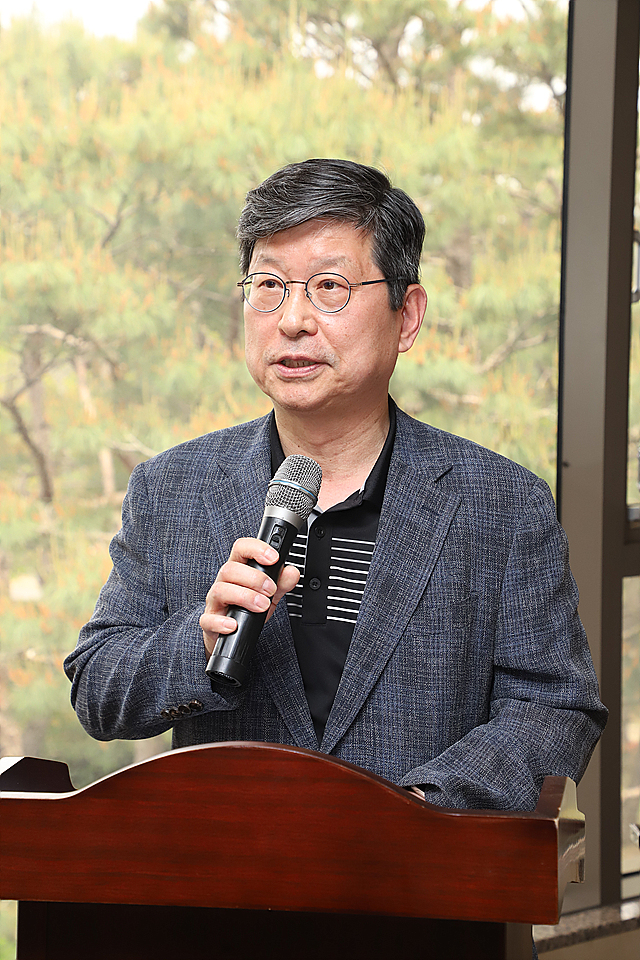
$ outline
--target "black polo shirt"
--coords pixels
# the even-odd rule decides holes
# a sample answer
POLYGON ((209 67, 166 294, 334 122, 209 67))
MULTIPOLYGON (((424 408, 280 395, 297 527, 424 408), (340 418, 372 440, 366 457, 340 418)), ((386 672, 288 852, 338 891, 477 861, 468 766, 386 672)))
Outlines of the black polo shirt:
MULTIPOLYGON (((383 448, 363 487, 326 511, 314 510, 309 518, 308 527, 297 536, 287 560, 301 571, 300 583, 286 597, 296 652, 313 723, 320 744, 345 664, 373 553, 396 429, 395 403, 389 399, 390 429, 383 448)), ((271 426, 271 465, 273 474, 285 459, 273 416, 271 426)))

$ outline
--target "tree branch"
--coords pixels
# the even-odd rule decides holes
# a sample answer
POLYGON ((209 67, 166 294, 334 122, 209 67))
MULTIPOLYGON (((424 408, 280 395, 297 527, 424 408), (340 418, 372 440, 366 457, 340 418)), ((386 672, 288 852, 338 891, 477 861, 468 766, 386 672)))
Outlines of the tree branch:
POLYGON ((49 472, 45 455, 42 450, 33 439, 17 405, 17 397, 11 398, 0 398, 0 404, 6 409, 13 420, 17 431, 32 454, 40 480, 40 498, 46 503, 51 503, 54 498, 53 482, 49 472))
MULTIPOLYGON (((111 241, 124 221, 133 215, 140 206, 140 202, 130 204, 127 208, 127 204, 132 191, 138 182, 140 178, 136 177, 130 187, 122 194, 116 213, 115 217, 111 217, 101 210, 90 205, 88 207, 93 213, 101 219, 109 228, 103 237, 100 245, 103 250, 111 241)), ((155 195, 152 199, 152 202, 156 202, 162 191, 162 185, 158 183, 155 195)))
POLYGON ((534 320, 539 319, 534 317, 517 327, 509 336, 506 341, 490 354, 485 361, 476 367, 478 373, 485 374, 495 369, 514 353, 524 349, 529 349, 542 344, 550 339, 553 334, 551 330, 527 339, 521 339, 534 320))
MULTIPOLYGON (((44 334, 55 340, 60 341, 61 346, 69 345, 75 348, 78 352, 85 353, 92 349, 96 351, 109 365, 115 378, 117 378, 120 364, 109 355, 101 344, 92 338, 82 338, 61 329, 52 324, 26 324, 19 327, 19 331, 29 335, 44 334)), ((55 357, 38 372, 37 380, 53 366, 60 355, 55 357)), ((20 392, 32 385, 35 379, 20 388, 20 392)))

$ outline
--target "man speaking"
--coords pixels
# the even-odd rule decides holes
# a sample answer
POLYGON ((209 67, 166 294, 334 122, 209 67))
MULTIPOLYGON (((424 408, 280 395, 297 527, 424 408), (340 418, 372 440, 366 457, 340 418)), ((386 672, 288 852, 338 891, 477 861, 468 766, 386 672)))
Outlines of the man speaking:
POLYGON ((341 160, 316 159, 286 166, 249 193, 239 224, 246 359, 252 377, 274 404, 271 415, 181 444, 135 468, 123 506, 123 526, 112 542, 113 569, 75 651, 65 661, 73 703, 85 730, 98 739, 151 737, 173 727, 173 746, 232 740, 267 741, 316 749, 345 759, 403 786, 423 790, 427 801, 451 807, 533 809, 545 774, 580 779, 606 719, 577 607, 577 591, 568 566, 567 546, 547 484, 523 468, 484 448, 409 418, 389 399, 388 386, 398 355, 412 348, 428 302, 418 274, 425 225, 415 203, 376 169, 341 160), (276 583, 264 569, 278 560, 278 553, 257 538, 269 483, 285 460, 293 454, 313 459, 323 470, 319 498, 297 536, 276 583), (239 627, 230 607, 266 616, 241 686, 210 679, 205 670, 213 652, 239 627))

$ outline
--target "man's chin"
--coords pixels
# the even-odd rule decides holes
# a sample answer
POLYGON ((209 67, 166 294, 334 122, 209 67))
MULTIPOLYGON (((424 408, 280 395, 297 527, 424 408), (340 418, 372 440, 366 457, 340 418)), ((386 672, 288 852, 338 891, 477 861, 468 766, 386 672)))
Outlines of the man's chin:
POLYGON ((304 397, 300 396, 296 397, 279 395, 277 396, 270 396, 275 407, 290 413, 309 414, 326 411, 329 405, 326 398, 320 399, 316 399, 308 396, 304 397))
POLYGON ((285 410, 292 410, 309 411, 319 409, 331 404, 332 395, 327 385, 318 383, 318 378, 306 381, 301 379, 289 381, 277 379, 272 380, 262 387, 263 391, 267 394, 275 405, 285 410))

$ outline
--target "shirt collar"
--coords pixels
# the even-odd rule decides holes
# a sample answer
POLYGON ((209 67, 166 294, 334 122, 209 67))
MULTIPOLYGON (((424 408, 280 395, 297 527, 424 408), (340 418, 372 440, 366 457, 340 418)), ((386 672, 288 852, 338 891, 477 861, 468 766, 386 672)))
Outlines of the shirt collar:
MULTIPOLYGON (((388 472, 396 434, 396 404, 389 396, 389 417, 390 421, 388 434, 381 452, 362 488, 354 492, 341 503, 329 509, 345 509, 359 505, 365 500, 381 508, 385 491, 388 472)), ((285 459, 276 425, 275 415, 272 411, 270 427, 271 463, 272 477, 285 459)))

